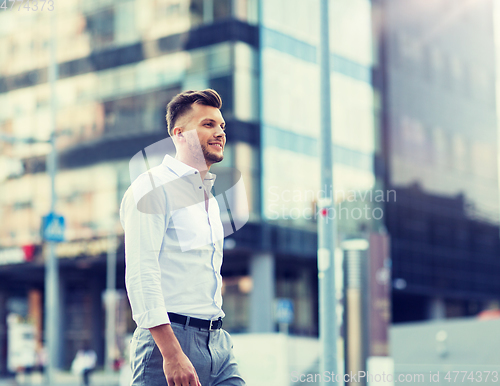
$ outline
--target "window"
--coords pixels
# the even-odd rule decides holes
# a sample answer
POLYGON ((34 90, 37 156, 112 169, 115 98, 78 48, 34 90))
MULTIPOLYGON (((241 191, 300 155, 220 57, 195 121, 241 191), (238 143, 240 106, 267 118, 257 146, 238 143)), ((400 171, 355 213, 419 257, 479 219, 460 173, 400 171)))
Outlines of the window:
POLYGON ((191 0, 156 0, 153 10, 153 21, 144 25, 145 30, 147 30, 147 34, 150 39, 162 37, 187 31, 190 27, 191 22, 190 15, 191 0))
POLYGON ((249 1, 247 0, 238 0, 235 2, 235 6, 234 13, 236 18, 246 21, 248 17, 248 5, 249 1))
POLYGON ((43 98, 39 97, 41 98, 37 98, 36 104, 36 108, 39 109, 48 108, 50 104, 50 102, 48 98, 43 98))
POLYGON ((473 88, 473 96, 478 99, 485 102, 489 101, 490 97, 494 98, 490 90, 495 86, 490 86, 488 81, 490 80, 486 71, 482 68, 478 66, 471 67, 471 77, 473 88))
POLYGON ((432 51, 430 46, 426 45, 423 49, 423 75, 426 80, 431 81, 432 79, 432 72, 431 51, 432 51))
POLYGON ((191 0, 190 5, 190 14, 191 26, 193 27, 199 25, 203 23, 203 17, 204 7, 203 0, 191 0))
POLYGON ((444 169, 449 169, 450 165, 450 149, 448 135, 443 129, 438 127, 434 130, 432 134, 433 148, 433 158, 438 166, 444 169))
POLYGON ((258 79, 254 73, 245 69, 235 71, 234 75, 235 91, 238 96, 234 101, 235 105, 234 113, 237 119, 245 121, 258 121, 258 79))
POLYGON ((213 0, 214 10, 214 21, 224 19, 231 17, 231 0, 213 0))
POLYGON ((473 87, 472 82, 473 82, 471 74, 471 70, 469 65, 464 65, 463 72, 463 89, 466 96, 472 96, 473 92, 473 87))
POLYGON ((394 63, 398 66, 402 65, 403 60, 403 45, 404 45, 402 33, 398 32, 394 34, 393 33, 392 41, 392 45, 393 49, 389 50, 389 52, 394 52, 394 59, 393 57, 394 63))
POLYGON ((166 129, 165 116, 165 111, 166 105, 171 98, 181 90, 175 87, 173 88, 147 94, 137 95, 104 103, 105 115, 105 132, 109 135, 136 135, 142 132, 159 132, 166 129))
POLYGON ((222 289, 224 298, 224 311, 226 315, 224 322, 225 328, 233 332, 245 332, 248 330, 249 310, 249 296, 252 286, 252 280, 250 276, 230 277, 224 276, 222 289))
POLYGON ((453 150, 453 166, 456 170, 464 172, 468 171, 469 164, 467 148, 466 141, 463 136, 456 134, 453 138, 452 146, 453 150))
POLYGON ((452 61, 451 57, 447 54, 443 53, 442 59, 443 61, 443 65, 442 82, 446 89, 451 89, 454 87, 454 83, 452 71, 452 61))
POLYGON ((223 105, 221 110, 226 118, 233 115, 233 80, 232 76, 225 76, 221 77, 215 78, 210 79, 209 83, 209 87, 216 90, 220 95, 223 101, 223 105))
POLYGON ((116 35, 115 37, 115 41, 117 45, 123 45, 132 43, 139 40, 139 34, 137 28, 138 27, 136 19, 138 16, 135 11, 135 6, 134 2, 130 1, 125 1, 115 5, 116 18, 115 23, 116 23, 115 30, 116 35))
POLYGON ((413 162, 418 163, 425 163, 429 162, 431 150, 429 135, 428 131, 421 122, 416 119, 406 116, 402 116, 400 126, 401 150, 402 154, 409 155, 413 162))
POLYGON ((113 43, 114 37, 114 31, 115 23, 114 10, 110 8, 95 13, 87 16, 87 30, 91 37, 91 42, 92 48, 97 49, 101 49, 113 43))
POLYGON ((492 179, 496 179, 496 173, 497 159, 496 150, 494 146, 483 142, 476 141, 472 143, 471 155, 474 174, 484 178, 492 179))
POLYGON ((464 79, 464 73, 463 65, 460 59, 456 57, 451 57, 450 62, 450 69, 452 84, 452 88, 456 90, 461 90, 464 79))
POLYGON ((430 55, 431 71, 432 77, 435 81, 439 80, 443 72, 444 68, 444 56, 440 48, 435 46, 431 48, 430 55))
POLYGON ((30 201, 26 201, 22 202, 15 202, 13 205, 13 210, 16 211, 33 208, 32 207, 32 202, 30 201))
POLYGON ((258 20, 257 9, 258 4, 258 0, 237 0, 233 1, 234 9, 233 13, 235 17, 246 22, 250 24, 257 24, 258 20))

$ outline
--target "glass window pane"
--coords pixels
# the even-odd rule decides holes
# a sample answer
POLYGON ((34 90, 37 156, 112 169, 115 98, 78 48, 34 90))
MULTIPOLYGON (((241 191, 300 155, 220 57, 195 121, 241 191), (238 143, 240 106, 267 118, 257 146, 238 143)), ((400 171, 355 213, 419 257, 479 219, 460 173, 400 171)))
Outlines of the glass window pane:
POLYGON ((214 6, 214 20, 217 20, 229 18, 231 15, 231 0, 213 0, 214 6))
POLYGON ((190 12, 191 26, 193 27, 203 23, 203 0, 191 0, 190 7, 190 12))

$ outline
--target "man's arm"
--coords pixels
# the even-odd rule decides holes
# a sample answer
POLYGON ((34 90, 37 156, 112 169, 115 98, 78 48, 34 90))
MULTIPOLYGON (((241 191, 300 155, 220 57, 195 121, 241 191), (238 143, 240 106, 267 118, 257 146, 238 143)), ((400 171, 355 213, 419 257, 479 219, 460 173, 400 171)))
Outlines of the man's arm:
POLYGON ((161 189, 157 189, 144 195, 135 193, 141 189, 147 191, 150 180, 149 175, 145 174, 137 178, 132 187, 125 195, 120 210, 120 218, 125 231, 126 285, 134 320, 140 328, 149 329, 163 357, 163 370, 169 386, 200 386, 195 369, 187 357, 182 351, 181 347, 171 328, 162 292, 160 267, 158 261, 169 213, 166 197, 161 189))
POLYGON ((184 353, 176 337, 170 324, 164 324, 149 329, 163 357, 163 368, 167 381, 168 385, 183 386, 201 386, 196 371, 194 367, 188 358, 184 353))
POLYGON ((148 174, 143 174, 135 180, 124 196, 120 209, 120 219, 125 232, 125 282, 132 311, 132 316, 138 327, 144 329, 168 323, 169 321, 162 290, 159 257, 168 219, 168 207, 165 194, 159 189, 150 192, 151 182, 148 174))

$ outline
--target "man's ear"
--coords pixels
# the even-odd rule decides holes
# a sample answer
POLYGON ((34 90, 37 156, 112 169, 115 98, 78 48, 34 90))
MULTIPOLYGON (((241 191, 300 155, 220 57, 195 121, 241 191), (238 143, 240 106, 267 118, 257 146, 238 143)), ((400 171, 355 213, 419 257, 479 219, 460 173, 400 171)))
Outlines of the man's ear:
POLYGON ((176 127, 173 129, 173 133, 174 137, 175 137, 182 140, 184 138, 183 133, 183 131, 181 127, 176 127))

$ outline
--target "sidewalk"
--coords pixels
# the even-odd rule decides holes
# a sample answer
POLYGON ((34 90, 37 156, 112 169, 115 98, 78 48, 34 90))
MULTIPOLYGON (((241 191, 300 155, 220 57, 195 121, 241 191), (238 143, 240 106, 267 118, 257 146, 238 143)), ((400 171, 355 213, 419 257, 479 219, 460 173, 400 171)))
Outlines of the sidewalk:
MULTIPOLYGON (((109 374, 102 371, 96 371, 90 375, 90 386, 119 386, 120 374, 119 372, 109 374)), ((19 382, 16 382, 16 378, 8 378, 0 379, 0 386, 48 386, 42 378, 40 374, 34 374, 32 375, 26 375, 24 381, 18 378, 19 382)), ((54 386, 80 386, 81 384, 79 377, 69 372, 60 372, 56 374, 56 382, 54 386)))

